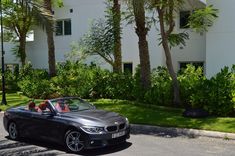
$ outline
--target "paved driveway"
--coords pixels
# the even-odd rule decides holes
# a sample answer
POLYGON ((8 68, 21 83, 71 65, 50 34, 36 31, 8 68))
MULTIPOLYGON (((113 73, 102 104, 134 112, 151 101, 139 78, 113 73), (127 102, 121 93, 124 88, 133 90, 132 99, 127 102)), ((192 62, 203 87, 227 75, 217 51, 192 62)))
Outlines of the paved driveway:
MULTIPOLYGON (((200 138, 190 138, 179 136, 175 136, 160 134, 150 135, 136 134, 132 134, 130 140, 125 144, 121 146, 117 146, 94 150, 86 151, 79 154, 89 156, 96 155, 119 156, 175 156, 235 156, 235 151, 234 149, 235 145, 235 141, 231 140, 227 140, 207 138, 204 137, 200 138)), ((63 152, 63 147, 49 143, 41 142, 30 140, 25 139, 20 142, 11 141, 7 139, 7 133, 4 131, 3 126, 0 126, 0 156, 45 156, 68 155, 73 155, 71 154, 67 154, 64 150, 63 152)), ((0 125, 2 125, 2 114, 0 114, 0 125)))

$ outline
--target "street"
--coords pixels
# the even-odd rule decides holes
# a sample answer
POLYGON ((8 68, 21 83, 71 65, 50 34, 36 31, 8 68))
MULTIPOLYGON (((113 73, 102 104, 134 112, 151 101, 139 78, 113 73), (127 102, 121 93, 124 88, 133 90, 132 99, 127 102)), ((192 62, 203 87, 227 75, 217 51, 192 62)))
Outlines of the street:
MULTIPOLYGON (((120 146, 116 146, 93 150, 88 150, 83 152, 77 155, 85 155, 89 156, 96 155, 119 156, 157 156, 155 155, 164 156, 216 156, 234 156, 235 152, 234 148, 235 144, 235 140, 228 140, 209 138, 204 137, 194 138, 190 138, 182 136, 155 134, 143 135, 145 134, 132 134, 130 139, 128 140, 126 144, 120 146)), ((35 156, 41 156, 48 155, 46 156, 67 155, 74 155, 72 154, 68 154, 64 151, 62 147, 53 143, 42 142, 26 139, 21 140, 21 142, 17 142, 7 139, 8 134, 4 129, 2 125, 2 114, 0 114, 0 156, 26 156, 30 155, 35 156)))

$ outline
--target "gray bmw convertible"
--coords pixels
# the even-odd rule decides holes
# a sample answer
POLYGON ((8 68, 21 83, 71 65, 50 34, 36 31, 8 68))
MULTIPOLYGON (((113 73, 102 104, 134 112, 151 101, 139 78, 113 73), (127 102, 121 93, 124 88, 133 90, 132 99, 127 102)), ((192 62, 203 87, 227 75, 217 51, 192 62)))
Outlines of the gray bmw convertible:
POLYGON ((73 97, 65 97, 67 98, 62 98, 47 100, 37 106, 33 101, 26 106, 19 107, 8 109, 4 114, 3 122, 5 130, 9 133, 9 138, 15 140, 19 139, 20 137, 24 137, 48 140, 49 141, 53 141, 57 143, 65 145, 66 149, 72 152, 78 152, 84 149, 89 149, 103 147, 110 145, 121 144, 125 142, 130 136, 130 126, 127 118, 120 115, 116 113, 97 109, 91 104, 79 98, 73 97))

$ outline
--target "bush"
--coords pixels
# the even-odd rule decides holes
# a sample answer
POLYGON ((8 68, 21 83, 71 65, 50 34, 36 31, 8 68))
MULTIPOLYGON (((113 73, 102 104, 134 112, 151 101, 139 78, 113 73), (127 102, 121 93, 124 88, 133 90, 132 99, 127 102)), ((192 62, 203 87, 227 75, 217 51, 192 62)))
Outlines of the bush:
POLYGON ((156 69, 154 69, 151 75, 151 83, 152 85, 149 91, 146 92, 145 97, 145 102, 152 104, 167 106, 170 106, 172 103, 172 88, 171 86, 172 82, 167 70, 165 67, 159 67, 156 69))
POLYGON ((44 70, 35 69, 34 70, 30 64, 26 64, 20 71, 18 85, 20 89, 24 94, 25 95, 32 98, 46 98, 50 96, 53 92, 53 91, 51 88, 51 84, 49 79, 48 72, 44 70))
POLYGON ((128 99, 130 100, 134 98, 133 95, 132 90, 133 92, 133 79, 132 75, 123 73, 120 74, 114 73, 107 71, 98 71, 100 72, 96 72, 95 80, 94 80, 96 85, 94 87, 92 90, 92 93, 95 93, 96 97, 102 98, 121 99, 128 99))
POLYGON ((180 86, 180 91, 181 101, 185 108, 201 108, 203 107, 203 103, 202 101, 198 102, 192 100, 192 98, 196 98, 196 96, 192 97, 196 92, 200 92, 196 94, 199 101, 202 95, 200 94, 202 90, 204 87, 204 82, 206 79, 206 78, 203 74, 203 70, 201 67, 197 68, 196 68, 192 65, 187 65, 187 68, 182 71, 178 77, 179 82, 180 86))
POLYGON ((227 116, 231 114, 234 110, 234 106, 235 102, 233 101, 235 89, 234 80, 235 82, 234 75, 235 73, 230 72, 228 67, 225 67, 225 68, 221 70, 221 72, 216 75, 217 76, 211 78, 208 84, 208 86, 209 90, 207 95, 209 100, 208 103, 207 110, 212 114, 218 115, 221 116, 227 116))
POLYGON ((191 96, 191 103, 201 104, 205 110, 206 110, 211 114, 219 116, 230 116, 234 111, 234 107, 235 103, 234 99, 235 95, 235 73, 233 69, 230 72, 228 67, 223 68, 220 73, 213 77, 209 80, 205 80, 199 85, 198 90, 194 92, 191 96))
POLYGON ((95 67, 91 67, 78 63, 73 63, 68 61, 63 65, 59 65, 57 71, 57 76, 53 78, 52 77, 52 81, 53 89, 57 91, 57 93, 63 96, 78 96, 86 98, 89 97, 90 91, 93 87, 95 85, 93 79, 94 81, 94 75, 93 68, 97 68, 95 67))
POLYGON ((6 86, 6 90, 11 92, 15 92, 19 90, 19 88, 17 84, 17 83, 19 80, 19 66, 16 66, 13 72, 12 71, 7 69, 5 72, 5 78, 6 86))

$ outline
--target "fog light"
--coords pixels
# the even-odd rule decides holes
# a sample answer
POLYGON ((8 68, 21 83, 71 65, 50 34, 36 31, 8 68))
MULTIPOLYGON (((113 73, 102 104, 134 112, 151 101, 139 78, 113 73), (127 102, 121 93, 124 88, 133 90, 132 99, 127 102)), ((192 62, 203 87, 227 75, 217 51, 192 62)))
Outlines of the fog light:
POLYGON ((94 144, 94 141, 89 142, 92 144, 94 144))

